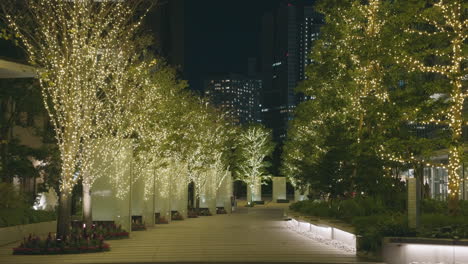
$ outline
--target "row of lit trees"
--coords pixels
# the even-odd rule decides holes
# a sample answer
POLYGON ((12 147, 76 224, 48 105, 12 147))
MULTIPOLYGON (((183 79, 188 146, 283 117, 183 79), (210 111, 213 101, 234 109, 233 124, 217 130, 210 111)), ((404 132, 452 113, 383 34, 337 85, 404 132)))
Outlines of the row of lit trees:
POLYGON ((382 184, 389 179, 383 175, 393 175, 404 167, 413 166, 420 175, 424 166, 445 166, 429 161, 435 150, 445 147, 449 150, 448 164, 450 209, 455 212, 460 191, 460 171, 463 154, 462 127, 465 123, 462 112, 466 91, 466 47, 467 25, 467 4, 460 0, 420 1, 387 1, 383 0, 351 1, 319 1, 316 8, 324 15, 326 24, 322 27, 321 39, 316 42, 310 56, 313 61, 307 71, 309 78, 299 87, 299 91, 316 99, 301 104, 296 112, 296 118, 291 124, 283 157, 283 172, 324 188, 334 195, 350 195, 363 192, 367 194, 379 193, 386 188, 382 184), (430 139, 416 136, 410 129, 411 124, 434 124, 440 128, 440 135, 430 139))
MULTIPOLYGON (((193 181, 197 199, 201 192, 210 189, 212 193, 216 192, 227 173, 233 149, 233 130, 221 113, 202 100, 184 90, 186 83, 177 80, 175 71, 145 52, 149 40, 141 36, 141 25, 149 7, 139 1, 93 1, 30 0, 19 3, 13 0, 3 4, 6 21, 25 49, 30 63, 37 68, 42 91, 43 101, 54 129, 61 159, 60 196, 58 236, 67 236, 69 232, 71 192, 80 179, 83 185, 83 202, 84 222, 92 223, 91 206, 91 190, 96 179, 110 173, 112 162, 129 149, 133 154, 133 182, 142 177, 146 186, 153 186, 156 179, 162 192, 174 186, 186 186, 193 181)), ((120 172, 112 171, 111 182, 117 190, 116 196, 124 196, 129 189, 129 181, 124 181, 120 172)), ((145 194, 152 192, 145 187, 145 194)))
MULTIPOLYGON (((134 17, 135 6, 120 2, 68 1, 28 1, 20 2, 13 1, 3 4, 6 21, 25 49, 30 63, 37 67, 44 104, 53 126, 61 158, 60 199, 58 234, 66 236, 69 232, 71 193, 79 178, 83 178, 85 189, 88 193, 94 174, 90 174, 93 160, 90 156, 97 151, 96 141, 107 133, 112 133, 113 119, 122 113, 112 111, 113 103, 118 100, 119 92, 128 89, 126 74, 136 63, 137 55, 134 39, 137 35, 143 16, 134 17)), ((129 105, 123 105, 127 110, 129 105)))

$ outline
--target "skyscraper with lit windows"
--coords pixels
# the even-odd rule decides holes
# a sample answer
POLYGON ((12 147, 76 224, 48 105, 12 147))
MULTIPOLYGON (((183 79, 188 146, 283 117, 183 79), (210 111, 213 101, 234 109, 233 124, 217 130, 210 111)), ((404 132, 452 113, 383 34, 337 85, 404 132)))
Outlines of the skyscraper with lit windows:
POLYGON ((320 28, 323 24, 323 16, 316 12, 312 6, 305 6, 303 10, 304 15, 303 16, 302 22, 300 25, 300 29, 299 54, 299 80, 301 81, 306 79, 305 72, 307 66, 313 61, 309 58, 309 54, 314 43, 319 38, 320 32, 320 28))
POLYGON ((262 87, 262 81, 254 77, 249 77, 238 74, 229 73, 227 74, 221 74, 213 75, 205 80, 205 95, 217 106, 222 109, 235 124, 243 124, 261 122, 260 115, 260 108, 261 106, 259 100, 262 87))
POLYGON ((304 100, 309 99, 295 93, 295 89, 301 81, 306 78, 305 73, 306 67, 312 62, 309 58, 309 53, 315 40, 318 39, 320 27, 323 23, 323 18, 309 5, 309 1, 294 1, 281 1, 278 7, 271 12, 265 14, 262 23, 262 78, 263 82, 262 105, 262 119, 265 125, 273 130, 274 137, 277 141, 281 141, 286 137, 287 125, 288 121, 292 119, 293 112, 298 103, 304 100))

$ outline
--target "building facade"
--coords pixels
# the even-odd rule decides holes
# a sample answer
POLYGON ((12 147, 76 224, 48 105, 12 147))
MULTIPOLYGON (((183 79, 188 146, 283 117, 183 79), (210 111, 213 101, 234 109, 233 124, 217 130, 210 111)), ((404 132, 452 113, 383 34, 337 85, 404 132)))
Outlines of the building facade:
POLYGON ((154 33, 156 42, 156 53, 164 57, 171 66, 176 68, 179 72, 183 73, 185 66, 185 0, 158 0, 156 8, 148 16, 148 20, 150 28, 154 33))
POLYGON ((286 137, 287 125, 288 121, 292 119, 292 114, 298 103, 308 98, 300 95, 295 92, 296 88, 301 81, 305 79, 305 70, 308 64, 310 64, 309 53, 314 41, 319 37, 319 33, 320 27, 323 23, 323 19, 313 8, 300 1, 284 1, 280 3, 278 8, 264 15, 262 21, 262 39, 261 43, 262 47, 262 78, 263 82, 262 107, 262 119, 265 125, 273 130, 273 135, 276 141, 281 141, 286 137))
POLYGON ((260 79, 253 77, 249 77, 238 74, 228 73, 230 74, 223 74, 213 75, 206 80, 205 81, 205 95, 210 98, 213 104, 219 107, 225 111, 228 117, 236 124, 240 124, 257 123, 261 122, 260 115, 260 92, 262 88, 262 82, 260 79))

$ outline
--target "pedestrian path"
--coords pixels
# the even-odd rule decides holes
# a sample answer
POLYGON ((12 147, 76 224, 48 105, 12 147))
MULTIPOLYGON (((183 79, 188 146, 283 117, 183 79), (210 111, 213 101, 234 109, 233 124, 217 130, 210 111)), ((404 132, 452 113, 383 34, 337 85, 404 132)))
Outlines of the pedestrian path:
POLYGON ((284 206, 269 205, 250 208, 239 208, 235 213, 228 215, 217 215, 173 222, 168 225, 159 225, 146 231, 132 232, 130 239, 110 241, 111 252, 72 255, 24 256, 11 256, 11 249, 14 245, 0 247, 0 263, 20 264, 25 263, 150 263, 168 262, 177 263, 183 262, 190 263, 251 263, 255 262, 270 263, 290 263, 294 262, 313 263, 366 263, 355 256, 297 234, 286 228, 282 219, 284 206))

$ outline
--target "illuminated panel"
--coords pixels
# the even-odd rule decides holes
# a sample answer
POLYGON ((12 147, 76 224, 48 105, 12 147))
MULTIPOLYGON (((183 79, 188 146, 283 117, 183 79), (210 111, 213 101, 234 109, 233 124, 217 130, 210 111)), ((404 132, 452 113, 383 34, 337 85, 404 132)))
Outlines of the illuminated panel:
POLYGON ((418 264, 442 264, 449 263, 464 264, 468 263, 468 246, 439 245, 423 244, 390 243, 384 244, 384 251, 383 253, 384 261, 389 264, 405 263, 418 264))
POLYGON ((306 222, 298 222, 298 230, 301 232, 310 232, 310 224, 306 222))
POLYGON ((302 235, 312 239, 321 243, 329 245, 341 250, 351 253, 356 253, 356 236, 353 234, 334 227, 329 226, 319 225, 312 224, 308 222, 299 221, 293 218, 291 220, 286 222, 286 227, 295 232, 302 235))
POLYGON ((332 229, 331 227, 319 226, 312 224, 310 224, 310 232, 311 232, 320 236, 324 238, 325 239, 332 240, 332 229))
POLYGON ((351 247, 356 247, 356 236, 353 234, 342 230, 337 228, 333 228, 333 239, 339 241, 351 247))

